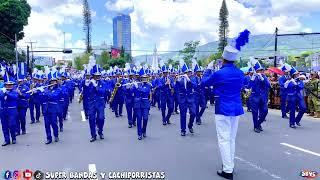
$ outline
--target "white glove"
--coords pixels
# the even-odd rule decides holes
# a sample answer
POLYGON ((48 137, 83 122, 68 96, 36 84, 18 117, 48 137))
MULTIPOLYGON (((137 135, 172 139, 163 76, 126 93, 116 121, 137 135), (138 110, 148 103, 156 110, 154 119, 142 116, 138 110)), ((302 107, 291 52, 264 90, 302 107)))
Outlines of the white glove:
POLYGON ((97 87, 98 84, 97 83, 93 78, 91 81, 94 87, 97 87))
POLYGON ((255 73, 253 76, 252 74, 251 81, 254 81, 256 77, 255 73))
POLYGON ((190 81, 190 79, 187 74, 185 74, 183 75, 186 80, 189 81, 190 81))
POLYGON ((264 76, 263 78, 262 74, 259 74, 259 79, 262 81, 264 81, 264 76))
POLYGON ((292 80, 288 80, 284 83, 284 87, 287 88, 289 84, 291 81, 292 80))
POLYGON ((245 88, 245 90, 244 88, 245 92, 249 92, 249 89, 245 88))
POLYGON ((86 86, 89 86, 90 82, 90 80, 86 80, 85 83, 86 86))
POLYGON ((292 77, 291 82, 295 85, 297 85, 297 83, 292 77))
POLYGON ((4 87, 0 89, 4 92, 2 93, 6 93, 6 91, 7 91, 5 87, 4 87))
POLYGON ((40 87, 37 89, 41 92, 44 92, 44 87, 40 86, 42 87, 40 87))
POLYGON ((136 82, 132 83, 134 84, 135 88, 138 88, 138 83, 136 82))

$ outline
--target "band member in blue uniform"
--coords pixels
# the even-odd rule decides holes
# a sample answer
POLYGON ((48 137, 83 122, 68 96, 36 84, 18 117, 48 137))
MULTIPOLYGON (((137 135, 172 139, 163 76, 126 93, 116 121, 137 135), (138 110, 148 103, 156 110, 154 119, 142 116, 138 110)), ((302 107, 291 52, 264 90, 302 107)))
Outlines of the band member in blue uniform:
POLYGON ((96 127, 98 128, 98 134, 100 138, 100 139, 104 139, 103 131, 105 120, 105 113, 104 111, 106 103, 105 98, 107 91, 106 86, 103 80, 101 80, 101 69, 99 65, 95 65, 92 69, 91 74, 93 75, 93 79, 90 80, 90 87, 89 91, 90 93, 88 101, 89 119, 90 128, 91 134, 91 138, 90 142, 92 142, 96 141, 97 134, 96 127))
POLYGON ((174 92, 174 82, 172 78, 167 75, 169 75, 168 68, 165 64, 161 68, 163 75, 164 76, 160 78, 159 82, 160 96, 161 110, 163 125, 171 124, 170 119, 171 116, 174 109, 174 96, 173 98, 174 92), (168 111, 166 115, 166 110, 168 107, 168 111))
POLYGON ((143 137, 146 137, 146 132, 150 107, 150 101, 151 101, 150 97, 152 86, 152 84, 148 82, 148 76, 146 72, 146 69, 142 68, 139 72, 140 77, 141 77, 141 83, 135 82, 133 87, 134 97, 134 110, 136 114, 137 120, 137 126, 138 140, 142 140, 143 137))
POLYGON ((256 73, 254 73, 250 80, 248 87, 252 90, 250 98, 250 103, 252 111, 254 130, 257 133, 261 133, 259 132, 263 131, 261 124, 264 122, 266 117, 268 113, 268 100, 269 94, 268 94, 271 87, 270 83, 268 79, 263 73, 263 68, 259 62, 258 60, 253 60, 252 58, 253 68, 256 73))
POLYGON ((289 111, 289 109, 287 103, 287 92, 285 87, 284 86, 285 83, 290 77, 289 73, 291 69, 291 66, 287 64, 284 64, 281 68, 281 69, 284 73, 284 75, 279 78, 280 92, 280 100, 281 106, 282 118, 288 118, 287 114, 289 111))
MULTIPOLYGON (((40 111, 41 105, 41 101, 40 92, 38 91, 34 91, 36 92, 32 92, 31 95, 29 103, 30 114, 31 120, 31 124, 35 123, 35 122, 39 123, 40 121, 40 117, 41 109, 40 111), (34 109, 36 110, 36 114, 34 118, 34 109)), ((41 85, 42 72, 40 71, 35 71, 34 73, 33 83, 30 88, 31 89, 40 87, 41 85)))
POLYGON ((195 91, 195 95, 196 113, 196 123, 199 125, 201 125, 202 121, 201 118, 206 108, 206 104, 205 92, 205 88, 202 87, 201 84, 203 74, 203 70, 197 63, 194 68, 194 73, 196 74, 193 78, 193 79, 197 86, 196 85, 195 91))
POLYGON ((1 123, 3 133, 5 142, 1 145, 3 146, 8 146, 12 141, 12 144, 16 144, 17 123, 18 115, 18 109, 17 107, 18 103, 18 99, 19 93, 15 90, 14 89, 14 79, 7 74, 4 76, 5 86, 0 94, 0 99, 3 103, 3 111, 1 115, 2 116, 1 123), (11 136, 11 141, 10 139, 11 136))
POLYGON ((132 68, 131 70, 129 67, 128 73, 129 77, 130 78, 123 82, 125 83, 124 87, 125 101, 127 113, 128 125, 129 128, 132 128, 132 126, 136 126, 136 119, 135 114, 133 110, 134 100, 134 95, 132 83, 133 84, 135 80, 134 79, 134 77, 135 73, 132 68))
POLYGON ((122 77, 121 76, 122 72, 117 67, 113 70, 115 70, 115 75, 116 73, 117 77, 113 79, 112 84, 113 89, 115 89, 117 85, 118 87, 114 95, 114 98, 112 102, 111 101, 112 105, 116 117, 122 116, 124 100, 124 95, 123 88, 121 88, 121 85, 124 84, 124 81, 122 77))
POLYGON ((306 111, 306 107, 303 95, 302 95, 301 91, 304 87, 304 83, 299 78, 299 72, 293 67, 291 67, 290 74, 290 78, 285 82, 284 86, 286 89, 287 95, 288 95, 287 99, 290 112, 289 120, 289 124, 291 128, 296 128, 296 126, 294 125, 301 126, 300 122, 303 116, 303 115, 306 111), (295 113, 298 106, 299 111, 296 117, 295 113))
POLYGON ((25 76, 21 74, 19 74, 18 77, 18 84, 17 91, 19 95, 18 104, 18 116, 17 131, 17 135, 20 135, 20 133, 25 134, 26 134, 26 113, 28 108, 30 93, 26 93, 29 91, 29 87, 25 84, 25 76))
POLYGON ((187 115, 188 109, 189 111, 190 117, 188 125, 188 128, 190 133, 194 133, 193 126, 194 121, 196 116, 196 109, 195 96, 194 92, 197 85, 194 79, 189 79, 191 78, 192 70, 188 68, 186 64, 185 63, 181 64, 181 70, 183 74, 184 75, 181 75, 177 81, 177 85, 179 90, 179 102, 180 114, 180 118, 181 136, 185 136, 186 134, 186 126, 187 120, 186 122, 187 115))
POLYGON ((84 79, 81 83, 81 87, 80 96, 82 96, 82 100, 83 108, 85 116, 85 117, 88 121, 89 117, 89 110, 88 99, 90 96, 90 90, 89 86, 91 77, 90 70, 91 69, 86 69, 84 73, 84 79))
POLYGON ((249 40, 249 36, 250 32, 247 30, 241 32, 238 38, 235 39, 235 46, 228 45, 224 48, 223 57, 223 63, 221 69, 212 74, 211 76, 203 78, 202 86, 214 86, 215 104, 215 117, 218 141, 220 151, 222 160, 222 170, 217 171, 217 174, 222 177, 228 179, 233 179, 234 160, 235 150, 235 142, 238 126, 240 116, 244 114, 241 98, 241 90, 243 86, 244 77, 244 73, 233 64, 237 60, 237 56, 242 46, 246 44, 249 40))
POLYGON ((54 141, 57 142, 59 141, 58 119, 58 116, 60 112, 59 102, 61 95, 61 90, 58 86, 58 72, 56 71, 51 71, 48 75, 49 85, 48 89, 43 86, 38 89, 42 92, 44 92, 44 96, 46 96, 47 102, 46 113, 44 114, 48 117, 44 118, 45 124, 45 128, 46 132, 47 140, 45 144, 51 144, 52 142, 52 138, 51 129, 52 127, 54 137, 54 141))
MULTIPOLYGON (((249 92, 250 94, 250 88, 248 86, 251 78, 253 74, 253 69, 251 66, 248 71, 248 73, 245 77, 244 82, 244 93, 248 94, 249 92)), ((251 107, 250 101, 250 97, 249 96, 246 100, 247 112, 252 112, 251 107)))

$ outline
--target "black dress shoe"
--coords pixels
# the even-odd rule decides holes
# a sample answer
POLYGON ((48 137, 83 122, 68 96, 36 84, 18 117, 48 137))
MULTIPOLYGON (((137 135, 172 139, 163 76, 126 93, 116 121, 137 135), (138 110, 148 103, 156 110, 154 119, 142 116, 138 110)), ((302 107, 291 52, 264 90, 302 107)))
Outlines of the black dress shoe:
POLYGON ((131 124, 127 127, 129 128, 132 128, 133 126, 131 124))
POLYGON ((52 143, 52 140, 47 140, 45 144, 47 144, 47 145, 52 143))
POLYGON ((123 116, 121 113, 120 116, 123 116))
POLYGON ((171 123, 168 119, 167 124, 171 124, 171 123))
POLYGON ((16 136, 20 136, 20 133, 18 132, 17 131, 16 136))
POLYGON ((258 128, 254 128, 254 132, 259 133, 260 133, 260 130, 258 128))
POLYGON ((4 146, 10 145, 10 143, 9 142, 5 142, 1 145, 4 146))
POLYGON ((55 142, 59 142, 59 138, 57 137, 55 137, 55 142))
POLYGON ((201 125, 201 122, 196 122, 197 125, 201 125))
POLYGON ((193 128, 191 128, 190 127, 189 132, 193 134, 194 132, 193 128))
POLYGON ((30 124, 34 124, 36 122, 33 121, 31 122, 30 123, 30 124))
POLYGON ((300 123, 296 123, 297 126, 301 126, 301 124, 300 123))
POLYGON ((90 142, 92 142, 96 141, 96 137, 94 137, 90 139, 90 142))
POLYGON ((101 140, 105 139, 104 138, 104 135, 102 134, 100 135, 99 135, 101 140))
POLYGON ((218 172, 217 170, 217 176, 218 174, 221 178, 222 177, 226 179, 233 180, 233 173, 227 173, 221 170, 219 170, 218 172))
POLYGON ((290 129, 291 128, 295 129, 297 127, 294 125, 290 125, 290 129))
POLYGON ((181 136, 186 136, 186 132, 181 132, 181 136))
POLYGON ((263 131, 262 127, 260 126, 258 129, 261 131, 263 131))
POLYGON ((138 140, 142 140, 142 136, 138 136, 138 140))
POLYGON ((144 134, 143 132, 143 136, 144 138, 147 137, 145 132, 144 134))
POLYGON ((285 115, 286 116, 282 116, 283 119, 288 119, 289 117, 285 115))
POLYGON ((26 133, 26 131, 22 131, 22 135, 25 135, 26 133))
POLYGON ((168 124, 165 122, 163 122, 164 127, 166 125, 168 124))
POLYGON ((36 120, 36 123, 40 123, 40 120, 36 120))
POLYGON ((16 144, 17 143, 16 140, 12 140, 12 144, 16 144))
POLYGON ((117 119, 119 116, 120 115, 116 115, 117 119))
POLYGON ((60 128, 60 132, 63 132, 63 128, 60 128))

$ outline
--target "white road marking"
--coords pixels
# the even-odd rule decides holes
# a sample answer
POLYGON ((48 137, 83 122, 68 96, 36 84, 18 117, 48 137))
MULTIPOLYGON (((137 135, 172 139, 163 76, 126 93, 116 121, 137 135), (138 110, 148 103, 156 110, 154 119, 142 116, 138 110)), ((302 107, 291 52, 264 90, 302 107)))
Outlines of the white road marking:
POLYGON ((239 157, 236 157, 234 158, 244 163, 257 170, 261 171, 261 172, 270 176, 274 179, 278 179, 282 180, 284 179, 279 176, 270 172, 267 170, 263 168, 258 165, 255 164, 251 162, 246 160, 239 157))
POLYGON ((83 122, 87 120, 86 119, 84 111, 81 111, 82 120, 83 122))
MULTIPOLYGON (((89 167, 89 172, 93 173, 97 173, 96 165, 94 164, 89 164, 88 169, 89 167)), ((96 179, 98 179, 97 177, 96 179)))
POLYGON ((285 143, 280 143, 280 144, 294 149, 302 151, 306 153, 307 153, 320 157, 320 154, 309 150, 305 149, 292 145, 285 143))

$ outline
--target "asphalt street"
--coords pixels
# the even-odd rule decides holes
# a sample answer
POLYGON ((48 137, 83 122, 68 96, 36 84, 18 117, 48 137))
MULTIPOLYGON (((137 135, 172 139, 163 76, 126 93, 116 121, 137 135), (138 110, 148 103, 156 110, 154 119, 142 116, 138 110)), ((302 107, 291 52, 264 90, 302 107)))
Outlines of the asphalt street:
MULTIPOLYGON (((124 171, 165 171, 166 179, 173 180, 200 180, 221 179, 216 174, 216 170, 221 169, 221 161, 218 146, 214 118, 214 107, 210 105, 203 116, 203 124, 194 126, 195 134, 181 137, 180 132, 179 115, 172 115, 172 125, 163 126, 160 111, 156 108, 151 108, 147 132, 148 138, 138 142, 136 128, 128 129, 127 125, 126 112, 121 118, 116 118, 109 108, 106 109, 106 121, 104 131, 105 139, 90 143, 89 122, 83 120, 81 115, 82 107, 75 100, 69 109, 69 118, 65 123, 64 132, 60 134, 60 142, 45 146, 45 132, 43 120, 39 124, 29 125, 30 120, 28 115, 27 134, 18 137, 17 144, 4 147, 0 147, 0 171, 9 170, 22 170, 26 169, 48 171, 63 171, 67 172, 96 170, 97 172, 124 171)), ((304 179, 299 176, 301 170, 313 170, 320 173, 320 120, 316 120, 305 115, 301 123, 302 127, 295 129, 289 128, 288 119, 280 119, 280 112, 276 110, 269 110, 267 121, 263 124, 264 130, 260 135, 254 132, 250 113, 246 113, 240 120, 236 145, 235 170, 234 179, 245 180, 267 180, 274 179, 287 180, 304 179)), ((4 141, 1 133, 0 142, 4 141)))

